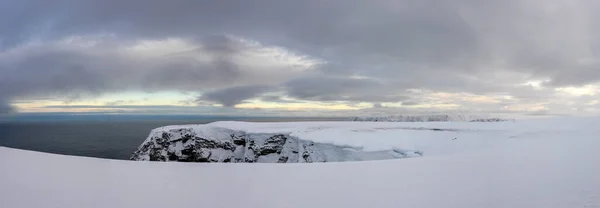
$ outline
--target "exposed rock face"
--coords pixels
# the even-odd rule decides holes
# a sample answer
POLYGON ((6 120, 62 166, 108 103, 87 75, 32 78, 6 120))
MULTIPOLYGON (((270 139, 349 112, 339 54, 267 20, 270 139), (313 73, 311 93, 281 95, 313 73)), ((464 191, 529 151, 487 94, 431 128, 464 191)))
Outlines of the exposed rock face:
POLYGON ((401 158, 421 155, 421 152, 402 151, 396 150, 372 152, 364 152, 354 148, 337 146, 330 144, 315 143, 311 141, 302 140, 288 134, 260 133, 249 133, 223 128, 198 126, 193 128, 161 128, 153 130, 150 135, 132 156, 130 160, 163 161, 196 162, 251 163, 306 163, 340 161, 353 161, 401 158))

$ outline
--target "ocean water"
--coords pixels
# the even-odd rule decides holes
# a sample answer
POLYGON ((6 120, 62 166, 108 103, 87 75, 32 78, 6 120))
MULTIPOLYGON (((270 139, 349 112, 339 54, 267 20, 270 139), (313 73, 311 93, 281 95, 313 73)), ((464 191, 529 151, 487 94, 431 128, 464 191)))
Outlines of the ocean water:
POLYGON ((144 140, 152 129, 167 125, 192 124, 203 124, 222 120, 232 121, 273 122, 344 120, 340 118, 301 118, 279 117, 221 117, 199 116, 22 116, 0 120, 0 146, 60 154, 92 157, 127 160, 131 155, 144 140))

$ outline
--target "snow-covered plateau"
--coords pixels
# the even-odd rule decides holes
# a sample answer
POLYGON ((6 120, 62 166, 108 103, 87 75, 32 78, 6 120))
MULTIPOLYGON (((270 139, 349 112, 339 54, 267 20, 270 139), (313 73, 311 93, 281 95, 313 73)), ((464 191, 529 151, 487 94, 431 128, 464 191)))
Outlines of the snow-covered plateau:
POLYGON ((422 152, 413 150, 406 150, 391 148, 386 150, 364 151, 362 147, 356 147, 323 143, 300 139, 295 135, 300 133, 322 128, 319 125, 315 126, 305 125, 306 129, 298 128, 286 130, 281 129, 284 125, 278 123, 276 127, 271 124, 244 123, 218 122, 206 125, 192 125, 170 126, 154 129, 138 149, 132 156, 131 160, 150 161, 208 162, 235 163, 302 163, 356 161, 394 159, 422 156, 422 152), (278 129, 277 133, 272 130, 265 130, 265 132, 254 132, 253 129, 264 129, 270 127, 265 129, 278 129), (237 130, 241 128, 247 130, 237 130))
MULTIPOLYGON (((507 122, 305 122, 271 123, 218 122, 204 125, 170 126, 156 129, 152 132, 188 129, 203 137, 221 134, 232 140, 231 133, 243 133, 264 142, 261 148, 269 149, 268 135, 285 135, 295 142, 348 148, 341 151, 389 153, 390 149, 402 152, 421 152, 422 156, 401 159, 303 164, 165 163, 161 162, 112 160, 51 154, 0 147, 0 207, 248 207, 600 207, 600 157, 599 118, 561 118, 507 122)), ((271 162, 281 156, 265 159, 271 162)), ((274 143, 280 144, 281 140, 273 139, 274 143)), ((280 151, 276 148, 267 152, 280 151)))

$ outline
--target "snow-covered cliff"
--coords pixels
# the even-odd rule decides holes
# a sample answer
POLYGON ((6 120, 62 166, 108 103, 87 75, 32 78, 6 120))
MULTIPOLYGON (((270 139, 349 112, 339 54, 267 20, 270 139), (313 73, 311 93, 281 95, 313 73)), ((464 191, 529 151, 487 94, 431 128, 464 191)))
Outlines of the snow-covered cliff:
POLYGON ((204 162, 241 163, 302 163, 377 160, 421 156, 422 152, 416 151, 389 150, 385 151, 362 151, 358 148, 322 143, 318 143, 300 139, 287 133, 253 133, 225 128, 202 125, 190 125, 186 126, 172 126, 155 129, 132 156, 130 160, 155 161, 204 162))

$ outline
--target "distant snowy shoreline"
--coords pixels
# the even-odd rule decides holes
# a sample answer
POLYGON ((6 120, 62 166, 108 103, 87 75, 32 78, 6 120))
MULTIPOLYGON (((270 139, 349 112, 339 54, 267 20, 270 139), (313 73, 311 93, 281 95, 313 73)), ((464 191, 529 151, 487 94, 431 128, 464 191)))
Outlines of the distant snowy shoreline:
POLYGON ((488 117, 468 115, 443 115, 405 115, 383 116, 359 117, 354 117, 350 119, 351 121, 374 122, 501 122, 516 121, 513 119, 507 119, 492 117, 488 117))

